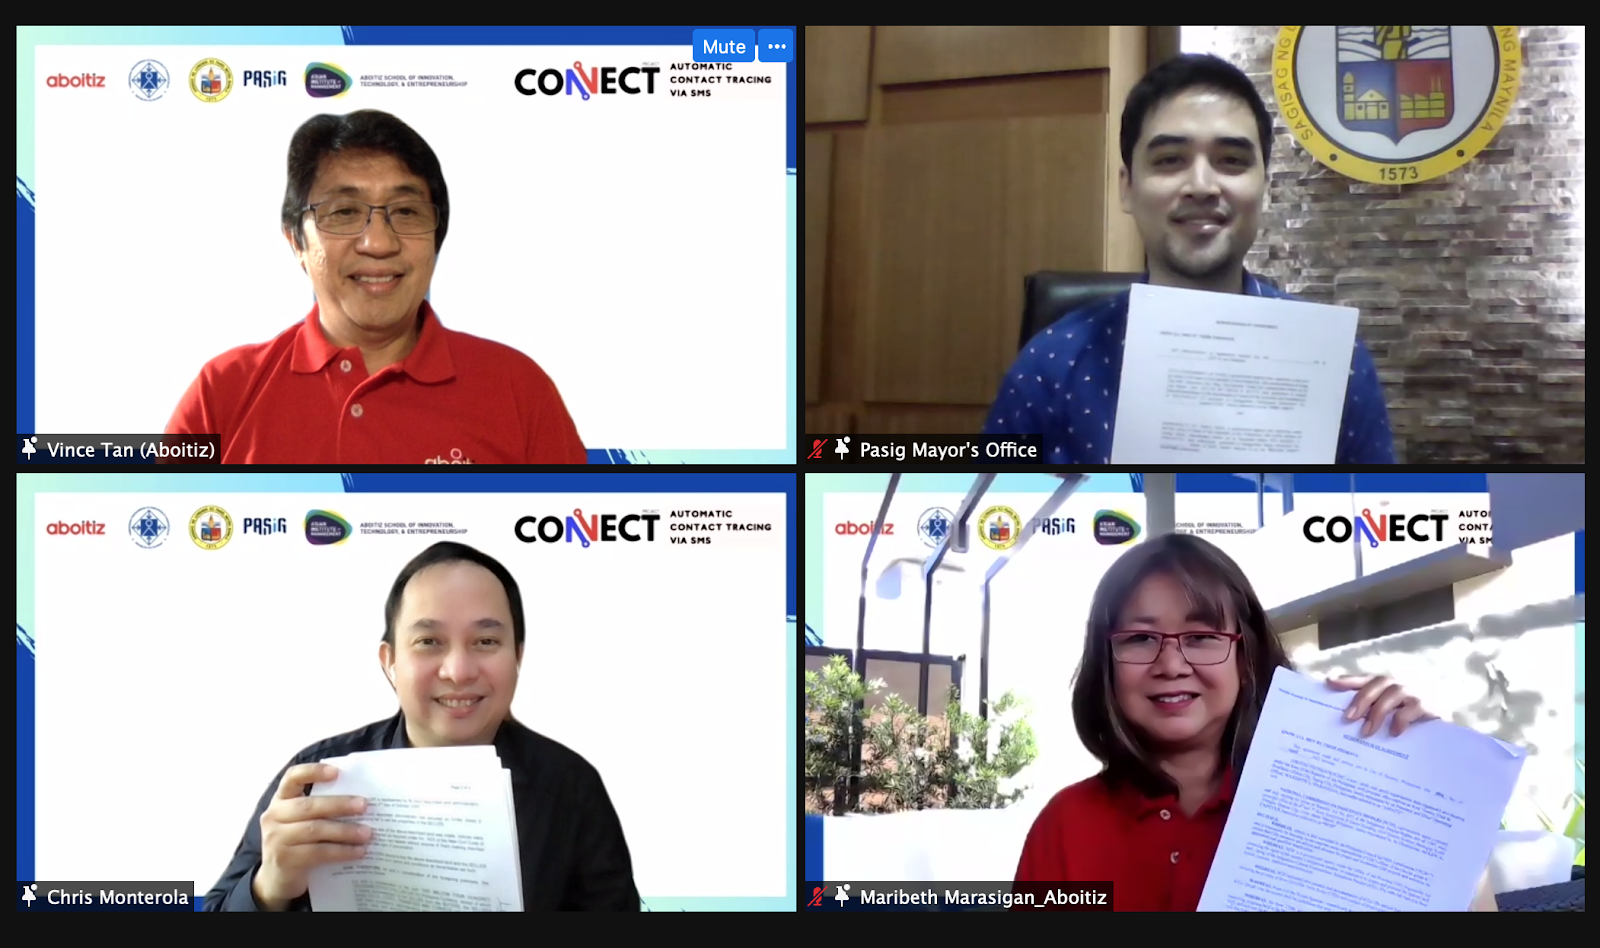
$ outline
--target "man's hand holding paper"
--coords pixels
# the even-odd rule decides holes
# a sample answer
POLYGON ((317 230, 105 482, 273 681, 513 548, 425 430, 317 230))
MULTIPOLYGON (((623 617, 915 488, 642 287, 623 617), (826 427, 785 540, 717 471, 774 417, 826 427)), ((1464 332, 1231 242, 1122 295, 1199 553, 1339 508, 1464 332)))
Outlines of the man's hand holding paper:
POLYGON ((1356 309, 1291 300, 1137 284, 1131 290, 1111 462, 1334 464, 1345 403, 1358 315, 1356 309))
POLYGON ((360 798, 367 804, 359 814, 342 817, 351 825, 371 833, 363 856, 321 864, 309 871, 310 898, 317 911, 521 911, 523 907, 515 812, 509 771, 502 768, 493 746, 385 750, 332 759, 324 765, 338 768, 337 780, 315 785, 308 801, 360 798))

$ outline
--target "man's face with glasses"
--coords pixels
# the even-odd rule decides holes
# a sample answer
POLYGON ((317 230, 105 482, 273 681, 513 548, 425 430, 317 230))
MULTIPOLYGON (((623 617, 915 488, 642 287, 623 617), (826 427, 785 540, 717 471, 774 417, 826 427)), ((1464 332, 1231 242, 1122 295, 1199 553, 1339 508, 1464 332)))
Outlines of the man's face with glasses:
POLYGON ((407 321, 414 318, 428 291, 435 260, 435 234, 439 215, 425 182, 407 170, 400 160, 387 154, 343 153, 325 157, 312 187, 303 222, 306 249, 295 253, 313 282, 323 325, 335 342, 344 345, 380 344, 406 329, 407 321))
POLYGON ((1237 634, 1231 617, 1209 617, 1197 610, 1183 583, 1169 575, 1156 573, 1144 579, 1127 599, 1112 635, 1113 673, 1118 702, 1126 717, 1155 744, 1176 750, 1190 745, 1215 747, 1232 712, 1240 688, 1237 634))

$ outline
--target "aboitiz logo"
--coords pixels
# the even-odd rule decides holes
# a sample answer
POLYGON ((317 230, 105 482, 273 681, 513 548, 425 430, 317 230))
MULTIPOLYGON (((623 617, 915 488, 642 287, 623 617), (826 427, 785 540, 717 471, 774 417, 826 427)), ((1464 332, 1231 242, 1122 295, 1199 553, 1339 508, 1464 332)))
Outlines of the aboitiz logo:
POLYGON ((621 516, 610 514, 585 516, 581 509, 575 509, 572 515, 564 518, 549 516, 542 517, 526 516, 515 522, 514 531, 517 538, 525 543, 579 542, 585 548, 596 542, 611 542, 619 539, 629 542, 652 542, 656 541, 655 528, 661 516, 656 511, 621 516), (644 526, 644 535, 638 533, 641 522, 644 526))
POLYGON ((630 95, 655 94, 655 77, 661 71, 659 66, 617 68, 612 66, 586 68, 577 60, 569 70, 525 68, 515 75, 514 84, 517 91, 526 96, 544 95, 579 94, 586 102, 593 95, 607 95, 619 92, 630 95), (643 88, 639 84, 639 76, 643 77, 643 88))

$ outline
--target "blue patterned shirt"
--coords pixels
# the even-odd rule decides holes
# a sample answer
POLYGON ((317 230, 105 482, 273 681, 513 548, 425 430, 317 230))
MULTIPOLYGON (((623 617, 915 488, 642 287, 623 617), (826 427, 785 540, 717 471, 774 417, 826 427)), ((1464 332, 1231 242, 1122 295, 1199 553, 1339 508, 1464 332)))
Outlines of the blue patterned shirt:
MULTIPOLYGON (((984 434, 1042 434, 1046 464, 1109 464, 1116 416, 1124 338, 1130 293, 1126 291, 1072 310, 1027 343, 1002 381, 984 427, 984 434)), ((1384 396, 1370 353, 1359 337, 1355 340, 1335 464, 1395 464, 1394 445, 1384 396)), ((1245 292, 1253 296, 1296 299, 1246 272, 1245 292)))

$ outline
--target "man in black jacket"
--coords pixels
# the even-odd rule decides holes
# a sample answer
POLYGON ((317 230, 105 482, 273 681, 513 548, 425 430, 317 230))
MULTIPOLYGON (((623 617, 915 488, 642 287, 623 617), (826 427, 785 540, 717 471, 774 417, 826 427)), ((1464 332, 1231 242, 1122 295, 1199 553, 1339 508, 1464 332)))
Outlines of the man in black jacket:
POLYGON ((501 563, 466 545, 441 541, 408 563, 394 583, 387 604, 379 661, 401 704, 396 716, 317 743, 296 754, 263 795, 228 868, 203 901, 207 911, 313 910, 307 891, 312 867, 362 858, 370 832, 358 822, 340 821, 363 812, 363 801, 347 796, 309 796, 310 784, 333 780, 337 771, 320 761, 360 752, 405 748, 492 744, 512 777, 525 909, 639 910, 624 831, 597 771, 577 753, 522 726, 509 715, 525 639, 524 613, 517 584, 501 563))

